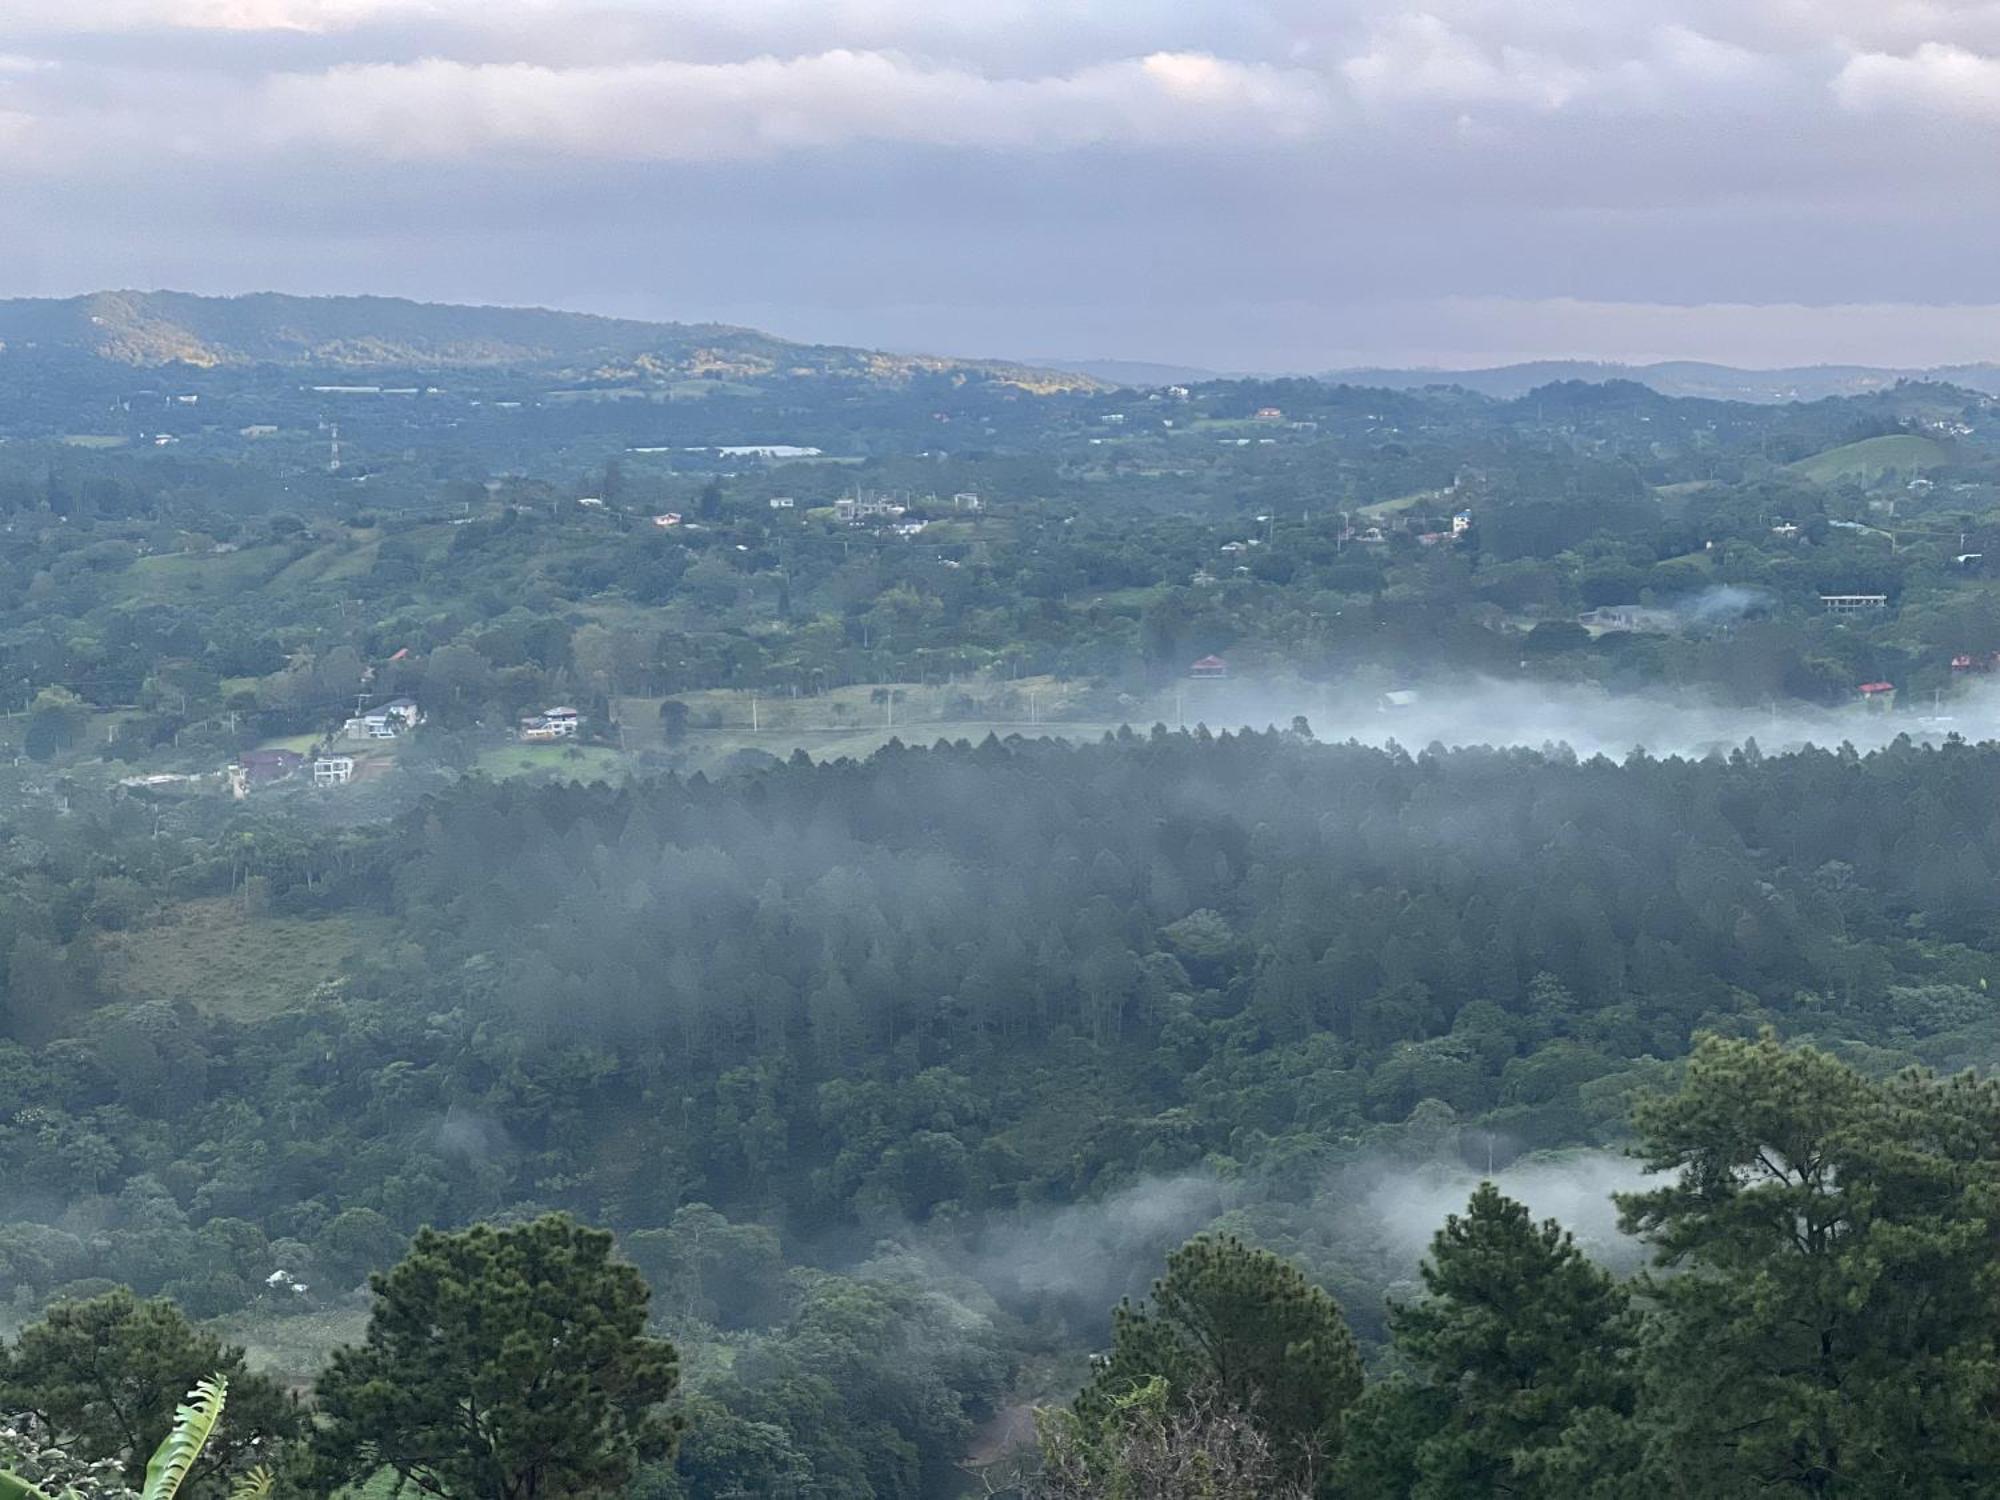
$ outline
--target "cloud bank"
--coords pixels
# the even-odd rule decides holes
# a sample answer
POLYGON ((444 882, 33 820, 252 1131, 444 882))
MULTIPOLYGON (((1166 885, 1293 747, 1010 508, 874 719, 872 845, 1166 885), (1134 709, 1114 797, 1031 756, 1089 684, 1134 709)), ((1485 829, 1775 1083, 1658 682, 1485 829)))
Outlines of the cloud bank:
POLYGON ((1393 360, 1471 363, 1518 356, 1698 354, 1923 362, 1989 351, 2000 271, 1980 249, 2000 227, 2000 189, 1982 169, 2000 131, 2000 7, 1983 0, 1195 0, 742 0, 727 7, 665 0, 16 0, 0 10, 0 184, 20 210, 0 250, 0 289, 56 292, 103 282, 375 290, 776 322, 789 334, 1000 353, 1121 353, 1256 368, 1393 360))

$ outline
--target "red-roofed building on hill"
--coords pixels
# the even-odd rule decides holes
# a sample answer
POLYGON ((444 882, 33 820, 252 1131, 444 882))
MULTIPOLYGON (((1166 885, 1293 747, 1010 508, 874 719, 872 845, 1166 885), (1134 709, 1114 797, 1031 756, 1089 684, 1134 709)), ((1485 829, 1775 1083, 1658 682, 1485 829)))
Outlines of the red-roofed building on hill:
POLYGON ((1876 708, 1885 710, 1893 705, 1895 690, 1894 684, 1880 681, 1861 684, 1858 690, 1864 703, 1876 708))
POLYGON ((1196 679, 1219 679, 1227 677, 1227 664, 1221 657, 1212 654, 1199 659, 1190 665, 1189 676, 1196 679))

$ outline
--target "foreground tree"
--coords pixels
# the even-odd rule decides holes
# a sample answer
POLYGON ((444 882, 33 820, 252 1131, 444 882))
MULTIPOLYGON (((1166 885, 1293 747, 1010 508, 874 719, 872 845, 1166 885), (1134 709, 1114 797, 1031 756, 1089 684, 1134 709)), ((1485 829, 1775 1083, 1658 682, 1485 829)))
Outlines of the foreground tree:
MULTIPOLYGON (((208 1445, 216 1437, 228 1394, 228 1379, 220 1374, 198 1382, 175 1407, 171 1428, 147 1461, 140 1490, 119 1486, 117 1460, 83 1463, 61 1450, 44 1447, 36 1438, 13 1428, 0 1428, 0 1500, 175 1500, 189 1483, 208 1445)), ((229 1489, 230 1500, 268 1500, 274 1485, 273 1471, 264 1465, 238 1476, 229 1489)))
POLYGON ((1625 1290, 1585 1256, 1555 1220, 1536 1223, 1526 1208, 1486 1182, 1476 1190, 1464 1214, 1450 1216, 1420 1271, 1427 1297, 1390 1310, 1395 1343, 1417 1378, 1387 1381, 1369 1390, 1354 1418, 1345 1454, 1346 1490, 1357 1496, 1412 1496, 1422 1500, 1489 1494, 1568 1500, 1630 1493, 1639 1455, 1633 1415, 1637 1326, 1625 1290))
POLYGON ((1993 1418, 2000 1368, 1994 1248, 2000 1205, 2000 1085, 1968 1076, 1943 1083, 1915 1073, 1878 1083, 1813 1048, 1784 1048, 1769 1034, 1757 1042, 1707 1038, 1695 1050, 1679 1093, 1644 1105, 1636 1116, 1650 1167, 1677 1174, 1671 1185, 1620 1199, 1626 1226, 1652 1240, 1661 1263, 1682 1271, 1650 1288, 1662 1314, 1649 1353, 1645 1395, 1662 1493, 1721 1497, 1791 1492, 1808 1496, 1941 1497, 1988 1492, 2000 1467, 2000 1426, 1993 1418))
POLYGON ((207 1489, 273 1459, 277 1447, 300 1436, 305 1421, 295 1400, 270 1378, 245 1371, 244 1352, 191 1325, 173 1304, 163 1299, 139 1300, 122 1289, 89 1300, 55 1305, 41 1322, 27 1327, 0 1367, 0 1411, 29 1414, 60 1448, 118 1461, 128 1485, 142 1484, 150 1457, 171 1432, 183 1393, 211 1377, 227 1383, 230 1422, 209 1437, 187 1479, 192 1489, 207 1489))
POLYGON ((516 1228, 419 1233, 404 1261, 372 1282, 376 1301, 363 1345, 338 1350, 316 1390, 325 1423, 316 1445, 325 1474, 336 1482, 359 1482, 384 1467, 424 1493, 456 1500, 545 1500, 622 1494, 638 1462, 670 1452, 676 1428, 660 1409, 677 1385, 677 1357, 670 1343, 644 1336, 648 1291, 636 1269, 611 1261, 612 1237, 553 1214, 516 1228))
POLYGON ((1357 1347, 1336 1303, 1289 1262, 1230 1237, 1201 1236, 1172 1254, 1146 1305, 1124 1304, 1114 1312, 1113 1347, 1091 1384, 1078 1398, 1073 1411, 1087 1439, 1118 1426, 1133 1394, 1158 1379, 1169 1406, 1200 1400, 1219 1410, 1246 1415, 1266 1435, 1286 1483, 1322 1471, 1339 1442, 1342 1418, 1361 1391, 1362 1373, 1357 1347))

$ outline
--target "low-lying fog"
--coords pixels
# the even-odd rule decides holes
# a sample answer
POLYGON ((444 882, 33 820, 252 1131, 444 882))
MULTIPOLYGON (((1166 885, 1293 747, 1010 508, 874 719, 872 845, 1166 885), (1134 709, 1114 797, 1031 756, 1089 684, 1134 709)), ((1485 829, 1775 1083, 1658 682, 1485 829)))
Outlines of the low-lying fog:
POLYGON ((1306 718, 1318 739, 1421 749, 1429 745, 1569 745, 1580 757, 1601 754, 1619 759, 1636 748, 1657 756, 1700 756, 1753 741, 1767 754, 1811 745, 1876 748, 1902 735, 1937 742, 1954 733, 1972 742, 2000 737, 2000 684, 1982 680, 1938 701, 1881 705, 1860 702, 1832 710, 1790 700, 1756 710, 1665 692, 1620 694, 1592 685, 1468 678, 1402 689, 1319 689, 1224 681, 1191 682, 1179 702, 1187 726, 1205 722, 1211 730, 1288 726, 1296 715, 1306 718))
MULTIPOLYGON (((1000 1305, 1015 1310, 1056 1309, 1078 1328, 1095 1329, 1119 1297, 1142 1297, 1170 1251, 1200 1231, 1234 1232, 1297 1257, 1311 1272, 1330 1273, 1359 1327, 1378 1325, 1383 1294, 1414 1295, 1417 1269, 1449 1215, 1461 1212, 1485 1174, 1455 1161, 1416 1162, 1384 1156, 1346 1165, 1300 1202, 1266 1198, 1205 1171, 1145 1179, 1095 1201, 995 1217, 943 1258, 953 1270, 978 1282, 1000 1305)), ((1618 1231, 1614 1194, 1645 1188, 1650 1179, 1633 1158, 1602 1150, 1580 1149, 1520 1156, 1490 1172, 1496 1185, 1540 1218, 1556 1218, 1595 1260, 1622 1275, 1636 1271, 1645 1258, 1645 1246, 1618 1231)))

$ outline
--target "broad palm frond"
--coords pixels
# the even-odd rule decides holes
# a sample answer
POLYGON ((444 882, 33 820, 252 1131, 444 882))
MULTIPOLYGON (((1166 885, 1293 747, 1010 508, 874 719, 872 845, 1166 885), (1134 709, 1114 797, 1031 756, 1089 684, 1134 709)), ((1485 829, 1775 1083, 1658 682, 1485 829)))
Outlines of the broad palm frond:
POLYGON ((173 1500, 218 1424, 226 1398, 227 1378, 220 1374, 197 1383, 185 1402, 177 1407, 172 1428, 148 1463, 141 1500, 173 1500))

